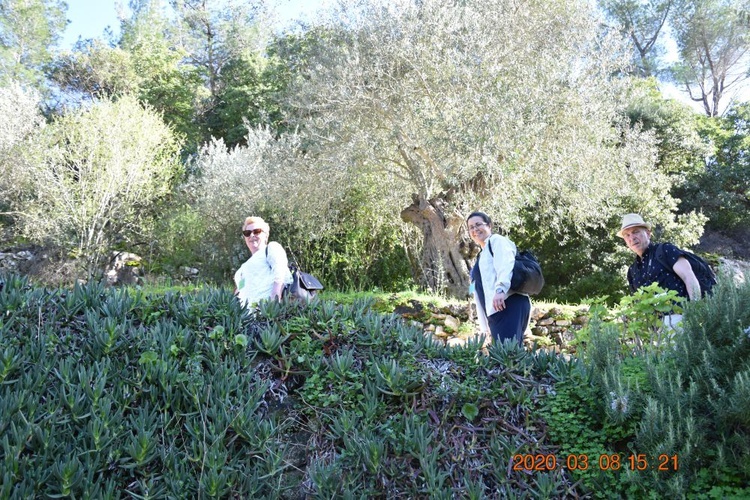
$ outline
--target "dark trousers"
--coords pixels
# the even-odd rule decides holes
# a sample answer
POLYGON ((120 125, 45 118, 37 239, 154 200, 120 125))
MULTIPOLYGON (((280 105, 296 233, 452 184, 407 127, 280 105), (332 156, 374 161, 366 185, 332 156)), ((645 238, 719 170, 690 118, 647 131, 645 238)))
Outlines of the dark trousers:
POLYGON ((488 317, 488 322, 491 334, 494 342, 501 342, 505 340, 514 339, 522 344, 523 334, 529 324, 531 305, 529 297, 525 295, 518 294, 514 294, 504 300, 506 307, 503 311, 499 311, 494 313, 488 317))

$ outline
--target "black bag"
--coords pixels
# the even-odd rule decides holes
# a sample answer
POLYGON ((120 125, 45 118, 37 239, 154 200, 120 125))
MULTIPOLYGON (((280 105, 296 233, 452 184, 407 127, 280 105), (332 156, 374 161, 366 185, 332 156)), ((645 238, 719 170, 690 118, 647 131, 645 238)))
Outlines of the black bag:
MULTIPOLYGON (((540 264, 531 251, 528 250, 516 253, 512 277, 510 291, 531 295, 539 294, 545 283, 540 264)), ((491 245, 488 241, 488 247, 491 255, 494 259, 494 253, 491 245)))
MULTIPOLYGON (((296 263, 292 262, 288 264, 292 275, 292 283, 285 286, 282 292, 282 297, 287 297, 308 302, 318 293, 316 292, 325 289, 319 280, 310 274, 300 271, 296 263)), ((266 260, 268 256, 268 247, 266 246, 265 250, 266 260)))
POLYGON ((308 273, 304 273, 297 268, 296 264, 292 263, 289 267, 292 273, 293 280, 291 284, 287 285, 284 290, 284 296, 308 302, 315 297, 318 291, 325 289, 318 279, 308 273))
MULTIPOLYGON (((680 249, 686 259, 690 264, 693 271, 700 285, 702 298, 707 294, 711 295, 714 286, 717 282, 716 275, 705 260, 691 252, 680 249)), ((667 269, 673 272, 673 268, 667 265, 662 244, 658 244, 655 253, 655 257, 659 263, 667 269)))

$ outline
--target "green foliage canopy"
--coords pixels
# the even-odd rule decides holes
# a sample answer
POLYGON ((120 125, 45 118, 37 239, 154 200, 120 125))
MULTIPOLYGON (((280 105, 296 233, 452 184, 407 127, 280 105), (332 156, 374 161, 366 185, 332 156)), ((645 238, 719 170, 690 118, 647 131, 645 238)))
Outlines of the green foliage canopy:
POLYGON ((39 138, 37 161, 29 165, 26 175, 33 183, 34 199, 23 208, 23 232, 34 241, 54 243, 64 248, 77 248, 77 252, 84 260, 87 272, 94 272, 104 253, 116 241, 136 243, 149 227, 156 203, 168 196, 181 170, 177 157, 178 145, 171 131, 151 109, 143 107, 134 97, 126 96, 116 101, 106 100, 94 103, 90 108, 62 116, 52 123, 39 138))
POLYGON ((371 180, 372 206, 391 207, 387 217, 412 222, 422 233, 420 266, 430 288, 445 286, 454 294, 464 294, 468 278, 466 259, 472 254, 459 251, 466 237, 463 218, 473 209, 482 208, 508 230, 525 223, 559 238, 611 224, 625 211, 659 212, 665 220, 675 205, 669 194, 669 180, 653 166, 656 153, 655 136, 623 121, 623 96, 629 81, 611 76, 625 69, 628 57, 617 38, 597 31, 596 14, 579 2, 528 3, 510 8, 505 1, 451 4, 425 2, 384 5, 375 1, 346 5, 324 25, 328 37, 312 48, 300 77, 293 82, 287 103, 298 111, 295 116, 305 147, 305 171, 329 178, 325 184, 309 182, 323 197, 358 177, 371 180))
POLYGON ((0 85, 8 84, 12 81, 19 81, 33 86, 40 91, 44 89, 43 67, 52 60, 50 48, 56 45, 67 23, 65 16, 67 6, 63 0, 4 0, 0 5, 0 85))

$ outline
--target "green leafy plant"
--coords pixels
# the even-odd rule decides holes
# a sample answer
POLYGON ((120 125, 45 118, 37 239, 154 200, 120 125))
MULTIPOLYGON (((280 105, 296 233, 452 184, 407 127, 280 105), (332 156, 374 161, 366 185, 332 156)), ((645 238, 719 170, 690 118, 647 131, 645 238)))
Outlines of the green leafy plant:
POLYGON ((632 341, 633 348, 640 352, 656 349, 662 349, 668 346, 670 339, 669 332, 661 320, 662 315, 680 314, 684 311, 676 291, 662 289, 655 282, 648 286, 640 288, 632 295, 621 298, 619 313, 622 315, 624 327, 623 331, 624 339, 623 346, 630 346, 632 341))

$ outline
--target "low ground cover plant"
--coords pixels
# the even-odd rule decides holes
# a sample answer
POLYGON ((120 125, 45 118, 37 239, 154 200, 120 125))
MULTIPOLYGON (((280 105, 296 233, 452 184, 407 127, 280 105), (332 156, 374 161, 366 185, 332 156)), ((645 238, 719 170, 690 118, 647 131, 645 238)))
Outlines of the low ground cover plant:
POLYGON ((610 326, 593 321, 587 353, 604 353, 600 364, 502 344, 483 349, 482 337, 451 348, 395 315, 372 312, 372 301, 360 300, 344 305, 324 300, 308 305, 264 302, 252 313, 243 312, 229 290, 206 288, 193 292, 148 293, 133 289, 107 289, 93 283, 68 289, 40 289, 17 277, 8 277, 0 289, 0 498, 60 497, 113 498, 219 497, 312 498, 351 497, 428 498, 527 498, 596 497, 667 492, 728 495, 745 493, 747 453, 747 341, 748 288, 724 290, 692 312, 686 308, 686 334, 672 349, 646 354, 625 352, 610 326), (659 454, 679 455, 679 468, 664 472, 638 469, 644 459, 654 464, 659 454), (732 361, 704 376, 710 366, 700 359, 725 359, 732 353, 732 361))
POLYGON ((229 290, 207 288, 193 293, 146 293, 142 291, 106 289, 95 284, 53 290, 31 286, 24 278, 10 277, 0 289, 0 453, 2 498, 57 497, 212 497, 329 498, 334 496, 425 497, 562 496, 577 490, 561 468, 532 472, 518 466, 520 454, 553 456, 555 450, 543 436, 544 422, 536 409, 554 382, 548 372, 569 362, 551 355, 500 345, 483 354, 481 338, 456 348, 446 347, 396 316, 371 312, 371 303, 360 301, 347 305, 319 301, 308 307, 292 303, 264 303, 250 315, 241 309, 229 290))

